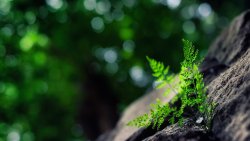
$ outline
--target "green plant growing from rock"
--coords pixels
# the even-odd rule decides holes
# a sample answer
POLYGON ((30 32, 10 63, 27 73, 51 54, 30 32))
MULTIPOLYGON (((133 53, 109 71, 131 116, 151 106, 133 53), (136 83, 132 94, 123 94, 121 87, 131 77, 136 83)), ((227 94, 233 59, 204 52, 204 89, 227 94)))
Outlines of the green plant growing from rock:
POLYGON ((176 94, 169 103, 163 103, 161 100, 157 99, 155 104, 151 104, 151 108, 150 112, 140 116, 136 118, 128 123, 129 126, 144 127, 152 126, 153 128, 157 127, 158 130, 164 122, 167 121, 171 124, 178 123, 182 126, 184 122, 184 118, 188 117, 188 114, 191 115, 198 113, 200 116, 196 123, 201 123, 204 119, 206 129, 210 129, 211 120, 213 116, 213 111, 215 104, 208 102, 206 94, 206 89, 203 80, 203 75, 199 71, 199 66, 201 61, 197 61, 198 50, 196 50, 191 42, 183 39, 183 43, 184 47, 183 51, 184 53, 184 60, 181 64, 181 70, 179 74, 179 84, 174 86, 171 84, 174 79, 174 75, 169 73, 169 66, 165 67, 163 63, 147 57, 150 66, 153 72, 152 76, 153 75, 158 83, 157 89, 166 85, 170 88, 163 93, 166 95, 171 91, 172 91, 176 94))

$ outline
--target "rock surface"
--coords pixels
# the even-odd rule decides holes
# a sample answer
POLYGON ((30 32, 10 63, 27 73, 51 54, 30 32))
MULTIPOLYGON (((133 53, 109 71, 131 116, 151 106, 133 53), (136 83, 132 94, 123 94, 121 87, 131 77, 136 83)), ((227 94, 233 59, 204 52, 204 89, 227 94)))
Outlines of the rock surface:
POLYGON ((208 95, 214 102, 218 103, 216 110, 216 114, 214 118, 212 128, 212 132, 222 141, 250 141, 250 74, 250 11, 246 11, 234 20, 230 26, 221 34, 210 48, 205 62, 204 62, 203 66, 206 66, 210 60, 217 60, 218 64, 222 64, 221 70, 219 70, 216 76, 211 75, 211 72, 214 72, 213 68, 209 68, 209 73, 206 74, 206 77, 210 79, 211 81, 207 83, 208 89, 208 95))
POLYGON ((201 67, 201 70, 204 74, 204 80, 208 89, 208 97, 214 102, 219 105, 215 108, 215 115, 212 122, 211 132, 207 133, 203 129, 196 125, 190 125, 186 124, 182 127, 178 126, 177 124, 165 126, 165 128, 158 131, 143 128, 139 129, 126 126, 126 123, 139 115, 149 111, 149 103, 154 102, 156 97, 158 96, 165 101, 169 101, 174 94, 170 95, 167 99, 160 96, 163 90, 157 90, 150 93, 139 99, 130 105, 124 113, 117 125, 112 131, 99 137, 98 141, 138 141, 142 140, 147 141, 215 141, 250 141, 250 64, 250 11, 246 11, 234 19, 230 26, 226 28, 210 47, 207 55, 201 67))
MULTIPOLYGON (((161 94, 169 87, 165 87, 165 88, 152 91, 152 92, 145 95, 134 102, 127 108, 121 117, 121 118, 116 126, 112 131, 102 135, 96 140, 99 141, 122 141, 126 140, 131 136, 133 135, 135 139, 135 135, 141 135, 146 133, 144 133, 143 134, 144 129, 140 129, 132 127, 126 126, 127 123, 133 119, 141 115, 150 111, 150 104, 154 102, 158 98, 162 100, 163 102, 167 102, 171 100, 171 99, 174 95, 174 92, 170 92, 168 95, 168 97, 165 97, 161 94)), ((176 77, 174 83, 178 83, 178 77, 176 77)), ((155 132, 155 131, 151 133, 152 134, 156 133, 155 132)), ((145 134, 147 134, 148 136, 148 133, 145 134)))

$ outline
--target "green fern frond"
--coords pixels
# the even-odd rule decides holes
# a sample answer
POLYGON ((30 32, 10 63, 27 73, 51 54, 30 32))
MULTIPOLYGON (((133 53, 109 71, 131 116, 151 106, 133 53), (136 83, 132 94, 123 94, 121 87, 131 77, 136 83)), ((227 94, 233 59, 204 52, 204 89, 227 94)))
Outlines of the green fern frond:
POLYGON ((189 40, 182 39, 184 47, 183 49, 184 53, 184 60, 182 66, 187 67, 188 67, 192 66, 195 62, 198 54, 198 50, 196 50, 192 42, 188 41, 189 40))
POLYGON ((165 119, 172 111, 172 110, 168 103, 164 104, 161 104, 163 103, 159 100, 156 102, 158 103, 152 104, 151 108, 152 106, 151 113, 150 113, 152 120, 153 118, 153 124, 152 122, 153 128, 156 128, 156 126, 158 130, 159 129, 161 125, 162 125, 165 120, 165 119))
POLYGON ((127 123, 128 126, 132 126, 140 128, 141 127, 147 127, 151 124, 151 120, 150 115, 146 114, 144 114, 140 116, 127 123))
POLYGON ((183 125, 184 119, 184 113, 187 112, 187 109, 193 109, 190 111, 195 111, 203 115, 207 124, 206 127, 209 128, 213 114, 213 111, 216 105, 207 102, 206 91, 205 85, 203 81, 203 75, 199 71, 199 66, 201 62, 197 61, 198 50, 195 49, 193 44, 190 41, 182 39, 184 47, 183 49, 184 55, 184 59, 181 65, 181 70, 179 74, 179 79, 180 81, 179 86, 172 87, 170 83, 173 79, 173 75, 169 75, 169 66, 165 67, 164 64, 148 57, 146 57, 153 72, 153 75, 157 80, 160 84, 156 87, 162 87, 168 84, 170 89, 167 89, 164 93, 165 96, 170 90, 174 90, 177 95, 173 97, 173 98, 170 102, 170 104, 166 103, 162 103, 158 98, 155 103, 151 105, 151 109, 150 113, 140 116, 129 123, 129 125, 140 127, 147 127, 151 125, 154 129, 156 126, 158 130, 165 120, 166 118, 172 124, 178 122, 179 125, 183 125), (180 104, 175 104, 178 102, 180 104))
POLYGON ((169 72, 169 66, 165 67, 163 63, 161 62, 156 61, 155 59, 151 59, 150 57, 146 56, 146 57, 153 72, 153 74, 152 74, 157 80, 158 81, 165 81, 167 78, 167 76, 169 72))
MULTIPOLYGON (((161 88, 167 85, 169 86, 169 90, 170 89, 176 93, 176 92, 173 87, 173 86, 169 84, 174 80, 174 75, 173 75, 169 73, 169 68, 170 70, 169 66, 165 67, 163 63, 155 60, 156 59, 149 58, 151 57, 146 56, 146 57, 153 72, 152 77, 153 75, 156 79, 156 82, 158 82, 158 86, 157 84, 156 88, 161 88)), ((164 95, 167 95, 167 93, 165 90, 164 95)))

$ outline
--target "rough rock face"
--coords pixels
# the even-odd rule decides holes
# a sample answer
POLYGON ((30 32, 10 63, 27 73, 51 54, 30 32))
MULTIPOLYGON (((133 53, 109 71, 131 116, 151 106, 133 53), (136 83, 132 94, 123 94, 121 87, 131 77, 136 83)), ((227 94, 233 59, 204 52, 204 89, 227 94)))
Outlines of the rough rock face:
POLYGON ((210 48, 207 56, 203 66, 205 66, 210 63, 210 60, 217 60, 218 64, 222 64, 220 68, 216 76, 212 75, 214 69, 209 67, 206 77, 212 81, 207 82, 209 96, 214 102, 218 103, 216 110, 216 114, 213 121, 212 131, 220 140, 225 141, 250 141, 250 74, 250 11, 246 11, 234 20, 230 26, 221 34, 210 48))
MULTIPOLYGON (((142 140, 147 141, 215 141, 250 141, 250 64, 250 11, 246 11, 234 19, 230 26, 226 28, 210 47, 207 55, 201 67, 201 70, 204 74, 204 80, 208 89, 208 97, 219 105, 215 109, 215 115, 212 122, 211 132, 207 133, 203 129, 196 125, 185 124, 182 128, 176 124, 172 125, 166 125, 165 128, 158 131, 143 128, 139 129, 128 127, 125 124, 132 119, 143 113, 147 112, 149 109, 148 104, 154 102, 155 98, 164 90, 157 90, 150 93, 139 99, 129 106, 118 123, 115 129, 109 133, 103 135, 99 137, 98 141, 122 141, 126 140, 131 141, 138 141, 142 140)), ((169 101, 173 95, 167 98, 159 97, 165 101, 169 101)))

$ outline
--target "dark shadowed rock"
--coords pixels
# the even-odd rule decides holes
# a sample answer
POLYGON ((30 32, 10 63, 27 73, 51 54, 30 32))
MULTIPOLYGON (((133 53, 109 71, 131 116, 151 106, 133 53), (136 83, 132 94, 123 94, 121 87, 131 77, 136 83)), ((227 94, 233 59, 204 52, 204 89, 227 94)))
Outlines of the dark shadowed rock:
MULTIPOLYGON (((210 47, 207 55, 201 67, 201 70, 204 74, 204 80, 208 89, 208 97, 214 102, 218 104, 215 110, 215 115, 212 122, 211 132, 207 132, 202 128, 194 124, 186 124, 181 127, 176 124, 167 126, 159 131, 144 128, 140 129, 132 128, 125 125, 126 122, 143 113, 149 110, 148 104, 154 101, 157 94, 162 92, 164 90, 157 90, 148 95, 146 95, 135 102, 126 110, 115 129, 110 133, 101 136, 98 140, 109 141, 121 141, 125 140, 132 141, 137 141, 141 140, 148 141, 215 141, 250 141, 250 64, 250 11, 246 11, 234 19, 230 26, 226 28, 210 47)), ((165 101, 169 101, 171 97, 164 99, 165 101)))
POLYGON ((205 77, 208 89, 208 95, 214 102, 218 104, 215 110, 216 114, 214 118, 212 127, 212 131, 216 137, 223 141, 249 141, 250 139, 250 71, 250 11, 246 11, 235 19, 231 24, 216 40, 209 49, 207 56, 203 64, 203 70, 205 70, 205 77), (206 65, 207 66, 216 59, 216 66, 204 69, 206 65))
POLYGON ((210 135, 212 133, 206 133, 203 128, 200 127, 196 125, 185 125, 181 128, 176 124, 168 126, 166 128, 158 132, 152 136, 145 139, 142 141, 187 141, 185 140, 192 141, 215 141, 216 139, 210 135))

